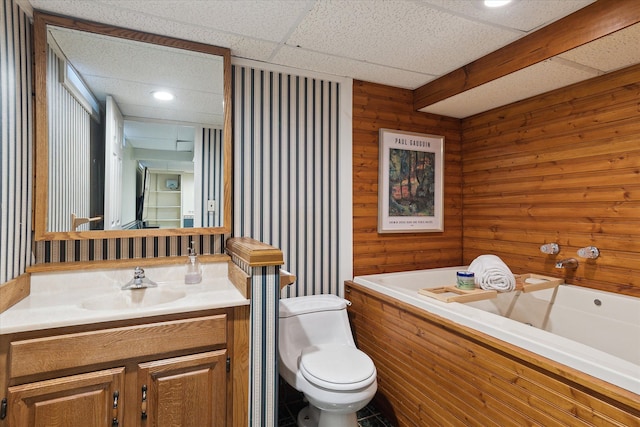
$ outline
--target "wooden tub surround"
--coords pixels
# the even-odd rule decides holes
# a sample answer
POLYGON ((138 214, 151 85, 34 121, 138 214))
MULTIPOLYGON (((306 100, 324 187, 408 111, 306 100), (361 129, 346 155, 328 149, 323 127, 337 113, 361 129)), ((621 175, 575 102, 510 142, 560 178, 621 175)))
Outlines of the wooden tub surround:
POLYGON ((352 302, 349 312, 358 347, 372 358, 378 371, 378 393, 375 400, 388 418, 399 427, 410 426, 518 426, 541 425, 548 427, 579 426, 640 426, 640 397, 636 394, 525 350, 372 290, 348 280, 345 284, 345 297, 352 302))

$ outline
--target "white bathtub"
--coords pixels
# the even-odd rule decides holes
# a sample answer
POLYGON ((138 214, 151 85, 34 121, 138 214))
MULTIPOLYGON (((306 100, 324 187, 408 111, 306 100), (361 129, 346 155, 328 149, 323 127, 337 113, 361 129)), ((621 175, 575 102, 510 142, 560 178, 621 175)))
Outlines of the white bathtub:
POLYGON ((466 267, 448 267, 435 269, 372 275, 355 277, 354 282, 465 326, 469 327, 566 365, 640 395, 640 299, 571 285, 560 285, 555 293, 553 289, 525 293, 515 292, 501 294, 495 299, 464 303, 448 303, 418 294, 419 289, 451 285, 455 283, 456 272, 466 267))

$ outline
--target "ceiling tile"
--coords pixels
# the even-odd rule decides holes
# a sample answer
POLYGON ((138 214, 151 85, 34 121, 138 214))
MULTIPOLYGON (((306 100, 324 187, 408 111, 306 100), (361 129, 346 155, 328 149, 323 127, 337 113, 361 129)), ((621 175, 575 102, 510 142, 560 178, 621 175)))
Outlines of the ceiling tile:
POLYGON ((296 25, 300 18, 309 8, 313 2, 297 0, 271 0, 267 1, 251 0, 226 0, 204 1, 166 0, 129 0, 125 2, 121 0, 99 0, 104 4, 129 10, 137 13, 142 21, 148 16, 153 16, 175 22, 180 22, 188 26, 211 28, 223 32, 274 41, 280 41, 285 37, 292 26, 296 25))
POLYGON ((524 32, 529 32, 554 21, 563 16, 568 15, 594 2, 594 0, 515 0, 509 5, 499 8, 488 8, 483 5, 483 0, 424 0, 424 3, 480 21, 524 32))
MULTIPOLYGON (((215 27, 207 27, 195 26, 189 23, 178 20, 172 20, 148 14, 142 14, 120 6, 128 3, 121 1, 91 0, 29 0, 35 9, 39 9, 50 12, 121 27, 128 28, 150 33, 164 35, 223 47, 227 47, 241 42, 243 36, 217 30, 215 27)), ((196 0, 185 0, 183 4, 185 10, 193 9, 198 10, 203 2, 196 0)))
POLYGON ((560 55, 560 57, 581 64, 587 65, 605 72, 610 72, 635 64, 640 63, 640 23, 609 35, 605 37, 591 42, 560 55))
POLYGON ((298 68, 304 70, 312 70, 342 77, 346 76, 375 83, 379 83, 403 88, 412 89, 433 80, 435 76, 423 73, 419 73, 362 61, 358 61, 306 50, 299 48, 283 46, 272 59, 272 63, 298 68))
POLYGON ((473 21, 430 7, 424 3, 394 0, 380 2, 364 0, 347 1, 328 0, 318 2, 288 39, 287 45, 347 58, 428 74, 441 74, 455 69, 516 39, 518 35, 513 32, 473 21), (455 54, 452 54, 452 42, 455 42, 455 54))

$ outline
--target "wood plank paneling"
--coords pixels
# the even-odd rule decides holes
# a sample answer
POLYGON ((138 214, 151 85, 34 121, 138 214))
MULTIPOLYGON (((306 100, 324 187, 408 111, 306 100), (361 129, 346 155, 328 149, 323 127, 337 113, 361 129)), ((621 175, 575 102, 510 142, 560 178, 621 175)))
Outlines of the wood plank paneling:
POLYGON ((460 120, 419 112, 412 111, 412 91, 354 80, 353 89, 353 203, 354 275, 370 274, 457 265, 462 262, 461 243, 462 234, 461 157, 460 120), (380 128, 386 128, 445 136, 444 173, 444 233, 377 234, 378 194, 378 133, 380 128))
POLYGON ((346 294, 351 303, 349 312, 359 348, 372 358, 377 369, 379 394, 375 398, 388 403, 379 407, 389 409, 385 415, 398 427, 413 426, 557 426, 640 426, 640 403, 636 394, 600 381, 562 365, 388 297, 379 294, 351 282, 345 282, 346 294))
POLYGON ((463 196, 464 215, 463 258, 467 264, 480 254, 493 253, 501 257, 516 273, 533 272, 565 278, 566 282, 608 291, 640 296, 640 143, 640 65, 625 69, 462 120, 463 196), (597 260, 588 260, 577 257, 577 249, 589 245, 597 246, 602 254, 597 260), (567 271, 555 268, 555 261, 574 256, 581 262, 577 270, 567 271), (556 257, 541 254, 538 246, 550 242, 557 242, 562 250, 556 257))

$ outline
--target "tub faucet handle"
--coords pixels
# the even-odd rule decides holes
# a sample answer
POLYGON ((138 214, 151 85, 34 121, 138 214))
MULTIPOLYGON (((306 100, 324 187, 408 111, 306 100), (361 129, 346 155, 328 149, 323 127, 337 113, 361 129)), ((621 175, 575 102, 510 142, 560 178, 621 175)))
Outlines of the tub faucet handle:
POLYGON ((598 248, 594 246, 587 246, 589 247, 584 247, 578 250, 577 253, 579 257, 590 259, 594 259, 598 258, 600 254, 598 248))
POLYGON ((541 246, 540 247, 540 251, 545 254, 552 255, 558 254, 560 249, 559 250, 559 245, 556 243, 548 243, 541 246))

